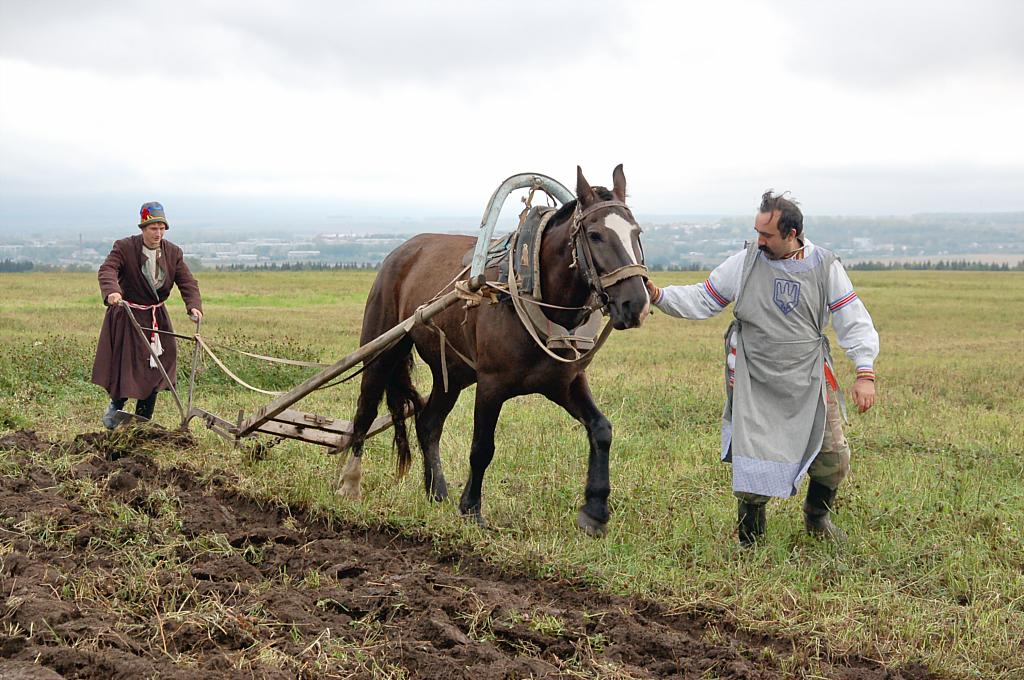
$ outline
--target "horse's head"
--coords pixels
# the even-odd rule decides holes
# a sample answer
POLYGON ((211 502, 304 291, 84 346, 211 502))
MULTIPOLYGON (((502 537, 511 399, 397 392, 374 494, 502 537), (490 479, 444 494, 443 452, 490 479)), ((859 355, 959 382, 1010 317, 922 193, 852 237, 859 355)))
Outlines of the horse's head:
POLYGON ((626 181, 621 163, 613 172, 613 188, 610 193, 602 187, 591 187, 578 165, 577 182, 577 202, 573 220, 572 238, 575 262, 593 290, 607 307, 613 327, 618 330, 640 326, 648 314, 650 300, 644 283, 647 273, 640 238, 641 230, 626 203, 626 181))

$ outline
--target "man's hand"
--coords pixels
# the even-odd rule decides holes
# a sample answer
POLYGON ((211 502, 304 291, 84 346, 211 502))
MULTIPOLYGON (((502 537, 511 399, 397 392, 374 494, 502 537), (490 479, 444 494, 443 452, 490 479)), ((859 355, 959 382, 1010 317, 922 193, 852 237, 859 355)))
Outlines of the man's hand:
POLYGON ((852 395, 860 413, 864 413, 873 406, 876 397, 875 384, 873 380, 861 378, 855 381, 852 390, 852 395))
POLYGON ((109 306, 114 306, 119 304, 122 300, 122 296, 120 292, 115 292, 107 295, 106 301, 109 306))
POLYGON ((195 322, 199 322, 203 316, 202 311, 196 308, 192 308, 189 313, 190 318, 195 322))
POLYGON ((654 303, 660 299, 661 295, 661 290, 649 279, 644 279, 645 286, 650 296, 651 302, 654 303))

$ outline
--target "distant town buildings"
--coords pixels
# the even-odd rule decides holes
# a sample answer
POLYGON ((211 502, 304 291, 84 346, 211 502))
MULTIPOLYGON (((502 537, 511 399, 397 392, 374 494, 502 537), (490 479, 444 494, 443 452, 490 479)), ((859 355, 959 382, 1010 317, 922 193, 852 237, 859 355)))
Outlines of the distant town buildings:
MULTIPOLYGON (((965 215, 930 215, 895 217, 808 217, 804 228, 811 239, 836 251, 848 263, 868 261, 919 261, 923 258, 953 258, 1014 264, 1024 258, 1024 213, 965 215)), ((305 265, 374 267, 411 234, 340 232, 314 235, 240 235, 236 240, 228 233, 218 234, 216 240, 204 241, 182 237, 172 239, 184 249, 186 260, 195 268, 305 265)), ((642 241, 648 266, 654 269, 710 269, 754 237, 750 217, 727 217, 723 218, 642 220, 642 241)), ((102 263, 114 238, 69 238, 0 236, 0 262, 35 264, 81 270, 96 269, 102 263)))

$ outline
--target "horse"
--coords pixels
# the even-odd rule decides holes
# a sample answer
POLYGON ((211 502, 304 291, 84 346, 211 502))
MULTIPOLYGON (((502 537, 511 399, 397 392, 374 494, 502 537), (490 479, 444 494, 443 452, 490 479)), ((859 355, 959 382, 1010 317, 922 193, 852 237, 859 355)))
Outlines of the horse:
MULTIPOLYGON (((364 367, 351 438, 351 453, 341 473, 338 493, 347 498, 360 499, 361 458, 365 436, 384 397, 393 421, 399 479, 406 473, 412 461, 405 419, 411 409, 423 460, 424 488, 433 501, 447 500, 448 492, 438 447, 444 424, 462 389, 477 383, 469 474, 458 506, 461 514, 485 527, 482 506, 482 482, 495 450, 494 431, 504 403, 515 396, 539 393, 564 409, 585 427, 590 446, 584 503, 577 514, 577 526, 592 537, 604 535, 609 518, 608 499, 610 489, 608 462, 613 427, 594 402, 585 372, 595 352, 560 361, 537 345, 507 299, 499 303, 449 307, 431 319, 434 328, 418 323, 395 345, 364 367), (412 383, 413 346, 430 369, 433 383, 425 403, 412 383)), ((639 327, 649 312, 650 300, 644 282, 646 275, 638 225, 626 203, 626 180, 621 164, 613 170, 613 188, 592 187, 577 166, 576 200, 566 202, 550 217, 539 248, 540 278, 545 317, 566 328, 575 328, 595 309, 604 308, 614 330, 639 327)), ((367 343, 410 316, 465 273, 462 257, 475 246, 475 237, 462 235, 420 234, 400 245, 385 258, 366 301, 360 344, 367 343)))

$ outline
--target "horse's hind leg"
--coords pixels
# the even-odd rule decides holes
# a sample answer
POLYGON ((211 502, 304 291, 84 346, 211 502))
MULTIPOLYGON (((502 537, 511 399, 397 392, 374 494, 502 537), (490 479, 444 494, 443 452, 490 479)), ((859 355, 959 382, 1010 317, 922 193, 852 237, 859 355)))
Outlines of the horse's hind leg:
POLYGON ((438 502, 446 500, 448 496, 448 490, 440 459, 439 442, 446 419, 457 401, 461 389, 450 385, 450 392, 445 392, 442 380, 435 376, 431 392, 425 406, 418 416, 416 422, 416 430, 423 457, 424 467, 424 485, 428 498, 438 502))
POLYGON ((478 382, 474 414, 474 424, 470 458, 470 477, 465 486, 460 501, 460 511, 462 515, 472 518, 482 527, 487 527, 482 514, 482 486, 484 475, 494 455, 494 434, 497 421, 507 396, 496 389, 489 387, 483 379, 478 382))
POLYGON ((340 474, 337 493, 343 497, 358 501, 361 497, 361 487, 362 469, 361 458, 366 434, 377 415, 379 406, 394 372, 401 367, 411 349, 411 339, 403 338, 397 346, 385 352, 370 362, 362 373, 359 394, 351 438, 351 453, 340 474))

